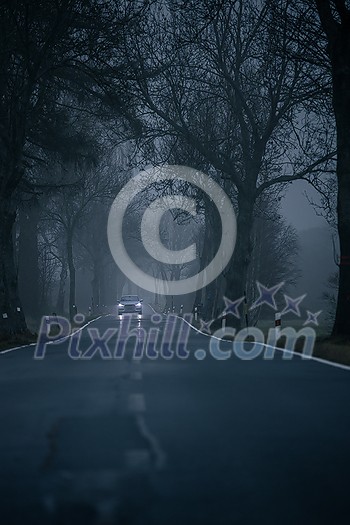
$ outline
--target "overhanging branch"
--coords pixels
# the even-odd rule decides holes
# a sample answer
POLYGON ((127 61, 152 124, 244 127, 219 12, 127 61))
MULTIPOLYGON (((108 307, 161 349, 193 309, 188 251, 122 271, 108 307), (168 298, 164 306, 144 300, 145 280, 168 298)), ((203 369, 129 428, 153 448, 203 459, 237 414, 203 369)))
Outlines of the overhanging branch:
POLYGON ((304 178, 314 171, 319 166, 328 161, 336 159, 336 150, 319 159, 303 170, 292 175, 286 175, 278 177, 269 181, 266 181, 259 186, 256 190, 256 196, 258 196, 268 188, 276 184, 290 182, 296 180, 306 179, 304 178))

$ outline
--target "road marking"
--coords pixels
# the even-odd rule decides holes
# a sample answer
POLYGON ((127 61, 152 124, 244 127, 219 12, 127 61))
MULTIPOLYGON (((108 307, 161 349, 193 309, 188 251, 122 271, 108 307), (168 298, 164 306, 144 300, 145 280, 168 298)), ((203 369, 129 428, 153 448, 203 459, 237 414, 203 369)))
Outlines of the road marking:
POLYGON ((133 371, 135 372, 131 372, 130 377, 133 380, 142 380, 142 373, 139 371, 133 371))
MULTIPOLYGON (((337 368, 345 370, 350 371, 350 366, 330 361, 314 356, 308 356, 303 359, 305 360, 311 360, 337 368)), ((303 358, 303 356, 303 354, 287 349, 278 347, 274 347, 265 343, 257 343, 267 348, 274 348, 279 351, 283 353, 292 354, 303 358)), ((190 326, 194 330, 204 336, 222 341, 226 341, 223 339, 213 335, 207 334, 199 330, 186 320, 176 315, 178 318, 190 326)))
MULTIPOLYGON (((52 344, 56 344, 65 340, 71 337, 76 333, 84 329, 85 327, 94 322, 105 316, 106 315, 102 315, 86 323, 67 336, 65 336, 61 338, 54 341, 50 341, 46 343, 47 345, 52 344)), ((15 347, 1 351, 0 350, 0 355, 4 354, 20 349, 32 346, 36 346, 37 342, 35 343, 31 343, 26 345, 22 345, 17 347, 15 347)))
POLYGON ((146 423, 144 417, 140 415, 136 415, 136 422, 139 429, 140 433, 149 443, 154 459, 155 468, 158 470, 164 468, 166 461, 166 456, 159 443, 156 438, 148 428, 146 423))
POLYGON ((145 412, 146 408, 144 395, 141 393, 134 393, 129 395, 128 400, 127 406, 129 411, 135 413, 145 412))
POLYGON ((154 308, 148 303, 146 304, 151 308, 153 312, 157 314, 158 313, 160 312, 156 312, 154 308))
POLYGON ((162 316, 165 318, 166 318, 166 314, 158 312, 148 303, 147 304, 152 310, 155 314, 162 316))

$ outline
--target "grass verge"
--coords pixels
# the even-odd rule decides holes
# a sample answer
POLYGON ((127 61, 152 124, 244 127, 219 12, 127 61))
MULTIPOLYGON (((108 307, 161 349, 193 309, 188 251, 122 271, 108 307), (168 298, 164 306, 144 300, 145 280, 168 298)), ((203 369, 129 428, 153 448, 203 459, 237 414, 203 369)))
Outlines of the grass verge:
POLYGON ((37 334, 33 334, 29 332, 21 334, 14 334, 8 338, 4 340, 0 341, 0 353, 5 350, 15 347, 21 346, 25 346, 36 342, 37 340, 37 334))
MULTIPOLYGON (((336 363, 350 366, 350 340, 345 338, 341 338, 318 336, 315 343, 312 356, 336 363)), ((304 339, 302 338, 297 340, 294 351, 297 353, 302 353, 304 346, 304 339)), ((221 328, 221 320, 215 320, 210 326, 211 335, 218 329, 221 328)), ((285 340, 283 339, 277 343, 277 348, 284 348, 285 344, 285 340)), ((201 326, 200 322, 193 320, 192 323, 194 327, 200 330, 201 326)), ((229 335, 223 339, 230 340, 234 340, 229 335)), ((248 337, 247 342, 251 342, 254 340, 248 337)), ((265 337, 267 334, 267 330, 265 330, 265 337)))
POLYGON ((333 362, 350 366, 350 340, 340 340, 336 338, 324 338, 317 340, 314 347, 313 356, 327 360, 333 362))
MULTIPOLYGON (((14 334, 8 338, 0 341, 0 353, 6 350, 17 347, 24 346, 37 342, 38 334, 29 332, 18 334, 14 334)), ((59 333, 59 329, 58 325, 52 324, 50 328, 50 337, 57 335, 59 333)), ((96 315, 94 316, 86 317, 84 324, 93 320, 100 316, 96 315)), ((73 322, 71 325, 72 328, 80 328, 82 325, 78 325, 73 322)))

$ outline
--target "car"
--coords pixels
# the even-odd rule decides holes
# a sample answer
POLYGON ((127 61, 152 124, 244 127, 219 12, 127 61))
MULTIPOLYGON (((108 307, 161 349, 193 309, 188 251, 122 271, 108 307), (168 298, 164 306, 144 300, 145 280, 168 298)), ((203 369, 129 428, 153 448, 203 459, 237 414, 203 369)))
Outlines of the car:
POLYGON ((143 299, 141 299, 136 295, 123 295, 119 301, 117 306, 118 310, 118 315, 121 315, 127 313, 136 313, 142 315, 142 305, 143 299))

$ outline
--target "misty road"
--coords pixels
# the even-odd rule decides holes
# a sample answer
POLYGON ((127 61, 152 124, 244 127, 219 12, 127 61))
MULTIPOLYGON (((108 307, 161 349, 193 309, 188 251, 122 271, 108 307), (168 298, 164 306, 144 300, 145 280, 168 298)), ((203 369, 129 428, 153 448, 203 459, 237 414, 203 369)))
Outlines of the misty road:
MULTIPOLYGON (((350 462, 349 444, 350 430, 349 412, 350 396, 350 372, 295 356, 292 360, 283 360, 281 352, 272 360, 241 361, 235 357, 219 362, 208 356, 201 361, 194 357, 194 350, 208 347, 209 337, 190 330, 187 348, 191 354, 188 359, 133 359, 130 350, 124 359, 103 360, 98 355, 90 360, 73 360, 67 356, 68 341, 48 346, 44 360, 33 360, 34 345, 0 355, 0 466, 1 522, 5 524, 168 524, 297 524, 348 523, 349 513, 348 502, 350 462)), ((101 335, 109 328, 119 328, 121 320, 108 314, 92 322, 89 327, 98 328, 101 335)), ((151 309, 145 305, 145 314, 139 325, 147 330, 151 327, 151 309)), ((89 346, 89 335, 84 327, 80 344, 89 346)), ((158 325, 163 330, 165 318, 158 325)), ((182 322, 179 318, 177 332, 182 322)))

